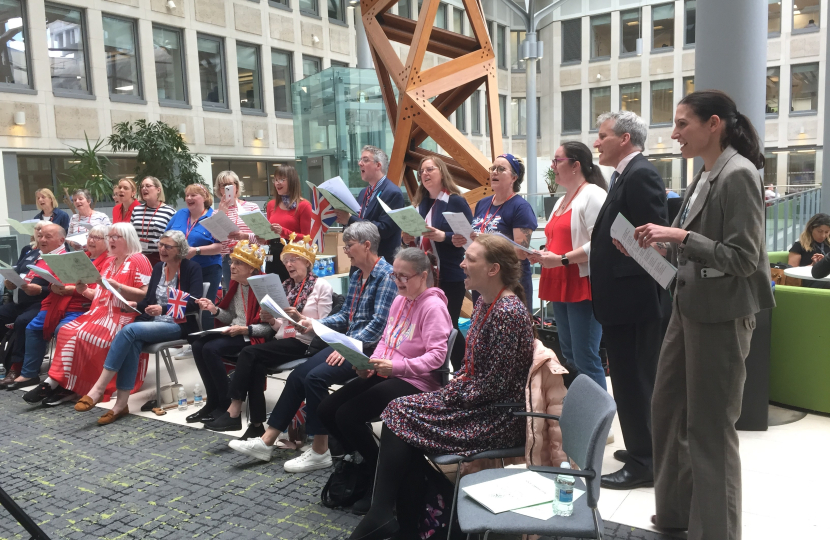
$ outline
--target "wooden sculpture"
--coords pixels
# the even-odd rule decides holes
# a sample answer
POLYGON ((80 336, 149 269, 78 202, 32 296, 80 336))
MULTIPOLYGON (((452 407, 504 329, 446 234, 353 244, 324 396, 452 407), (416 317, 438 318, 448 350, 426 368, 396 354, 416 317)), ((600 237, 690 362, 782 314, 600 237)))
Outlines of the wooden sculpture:
POLYGON ((436 154, 419 146, 430 136, 450 157, 441 154, 457 184, 470 190, 465 196, 471 205, 492 193, 489 183, 489 167, 492 161, 482 154, 447 118, 484 83, 486 88, 486 104, 489 120, 491 156, 502 154, 502 138, 498 100, 498 85, 496 60, 481 6, 477 0, 462 0, 475 38, 433 27, 440 0, 424 0, 417 21, 387 12, 398 0, 360 0, 362 17, 394 137, 394 143, 387 177, 398 185, 403 181, 411 198, 418 186, 414 173, 423 157, 436 154), (449 58, 446 62, 425 70, 421 66, 427 51, 449 58), (391 45, 392 41, 410 46, 405 65, 391 45), (396 102, 393 83, 400 97, 396 102))

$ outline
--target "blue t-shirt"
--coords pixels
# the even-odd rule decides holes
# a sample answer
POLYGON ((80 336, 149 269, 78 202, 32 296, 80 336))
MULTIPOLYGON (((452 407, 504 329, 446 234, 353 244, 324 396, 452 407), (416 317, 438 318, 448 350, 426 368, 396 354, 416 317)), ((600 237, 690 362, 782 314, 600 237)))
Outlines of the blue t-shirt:
MULTIPOLYGON (((515 228, 526 228, 535 231, 538 225, 537 219, 532 207, 525 199, 518 195, 515 195, 499 206, 492 205, 492 196, 482 199, 477 203, 471 225, 474 231, 481 233, 500 233, 513 240, 513 233, 515 228)), ((529 260, 522 260, 522 266, 529 268, 529 260)))
MULTIPOLYGON (((219 242, 211 234, 201 223, 201 221, 211 216, 214 212, 213 208, 208 208, 208 210, 197 222, 191 229, 189 226, 190 212, 188 208, 184 208, 177 211, 168 223, 166 230, 176 230, 181 232, 187 236, 188 244, 192 247, 205 247, 219 242)), ((191 260, 203 268, 222 264, 221 255, 217 254, 215 255, 200 255, 194 256, 191 260)))

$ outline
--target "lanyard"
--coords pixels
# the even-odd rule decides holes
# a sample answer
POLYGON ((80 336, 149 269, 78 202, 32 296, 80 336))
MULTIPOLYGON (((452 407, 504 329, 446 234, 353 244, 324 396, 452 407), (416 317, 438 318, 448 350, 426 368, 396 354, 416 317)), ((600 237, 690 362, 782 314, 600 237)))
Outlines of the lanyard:
POLYGON ((479 335, 492 310, 506 288, 505 285, 499 292, 496 298, 487 310, 483 319, 475 325, 476 330, 475 335, 469 340, 469 344, 467 346, 467 355, 465 355, 465 374, 461 377, 472 377, 474 373, 474 362, 473 357, 475 344, 478 340, 479 335))
POLYGON ((298 305, 303 289, 304 285, 308 278, 306 277, 301 283, 296 296, 295 299, 294 303, 292 307, 296 307, 298 305))
MULTIPOLYGON (((355 293, 351 307, 350 305, 349 325, 351 325, 357 306, 362 296, 362 294, 368 282, 368 276, 361 286, 360 291, 355 293)), ((380 260, 380 256, 373 266, 372 272, 380 260)), ((362 270, 360 276, 361 281, 363 276, 362 270)), ((370 274, 371 277, 371 271, 370 274)))
MULTIPOLYGON (((146 204, 143 214, 142 212, 141 237, 147 239, 146 233, 149 233, 149 227, 145 234, 144 226, 148 206, 147 208, 146 204)), ((152 222, 154 219, 156 214, 160 208, 161 204, 155 210, 152 216, 151 215, 151 220, 150 227, 152 227, 152 222)))
POLYGON ((492 218, 489 218, 489 213, 493 206, 494 195, 483 220, 478 224, 479 233, 485 233, 486 229, 491 222, 496 218, 503 207, 515 194, 514 192, 509 198, 499 205, 497 210, 494 213, 492 218))
POLYGON ((201 216, 191 225, 190 224, 191 217, 189 215, 186 230, 186 235, 185 233, 186 241, 189 237, 189 235, 205 214, 208 210, 204 210, 201 216))
POLYGON ((378 181, 374 187, 370 186, 367 189, 364 195, 363 205, 362 206, 359 213, 359 217, 362 218, 365 211, 375 191, 378 187, 381 182, 382 181, 378 181))
POLYGON ((383 356, 384 359, 391 359, 386 356, 390 349, 393 353, 399 347, 401 340, 404 327, 408 321, 417 299, 412 301, 406 315, 402 322, 400 320, 404 307, 402 306, 398 313, 388 337, 384 344, 385 348, 383 356), (392 346, 389 345, 389 341, 393 341, 392 346), (399 322, 401 323, 399 327, 399 322))

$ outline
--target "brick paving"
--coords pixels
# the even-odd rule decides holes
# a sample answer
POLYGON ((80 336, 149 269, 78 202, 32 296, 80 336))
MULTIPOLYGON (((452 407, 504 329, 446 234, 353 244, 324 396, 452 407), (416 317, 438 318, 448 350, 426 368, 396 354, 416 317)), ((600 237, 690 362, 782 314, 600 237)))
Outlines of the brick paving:
MULTIPOLYGON (((67 403, 53 408, 31 407, 22 400, 20 392, 0 391, 0 485, 52 539, 86 540, 95 538, 113 540, 140 538, 202 538, 238 540, 252 538, 265 538, 325 540, 347 538, 360 518, 344 511, 327 509, 319 503, 319 495, 331 469, 301 475, 285 474, 281 463, 297 455, 292 451, 277 451, 271 463, 265 464, 240 455, 227 448, 229 436, 132 415, 104 428, 95 424, 101 409, 79 414, 67 403)), ((670 538, 606 521, 605 537, 612 540, 654 540, 670 538)), ((25 539, 29 536, 4 509, 0 507, 0 539, 25 539)))

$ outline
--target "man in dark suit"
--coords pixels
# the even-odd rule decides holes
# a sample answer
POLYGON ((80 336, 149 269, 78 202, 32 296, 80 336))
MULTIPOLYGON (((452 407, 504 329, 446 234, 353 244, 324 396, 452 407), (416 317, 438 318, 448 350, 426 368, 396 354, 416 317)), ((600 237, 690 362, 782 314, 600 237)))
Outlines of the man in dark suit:
POLYGON ((594 313, 603 328, 603 336, 608 354, 611 380, 626 450, 617 451, 613 456, 626 464, 619 471, 602 476, 601 486, 612 489, 628 489, 653 485, 653 472, 651 426, 651 402, 663 332, 663 318, 667 301, 666 291, 633 259, 620 253, 610 235, 611 225, 621 212, 635 227, 648 223, 668 224, 665 185, 655 167, 641 154, 647 135, 647 125, 640 117, 629 111, 602 114, 598 120, 598 138, 594 145, 599 151, 599 164, 616 168, 612 175, 608 195, 593 228, 591 245, 590 272, 594 313))
POLYGON ((380 234, 381 238, 378 254, 392 264, 396 250, 401 246, 401 230, 386 213, 378 202, 378 198, 392 209, 398 209, 404 207, 404 200, 401 190, 386 177, 389 161, 387 154, 377 146, 365 145, 362 150, 359 164, 361 178, 370 185, 361 191, 357 199, 360 206, 360 212, 356 217, 344 211, 335 210, 338 223, 347 226, 357 221, 369 221, 376 225, 380 234))

